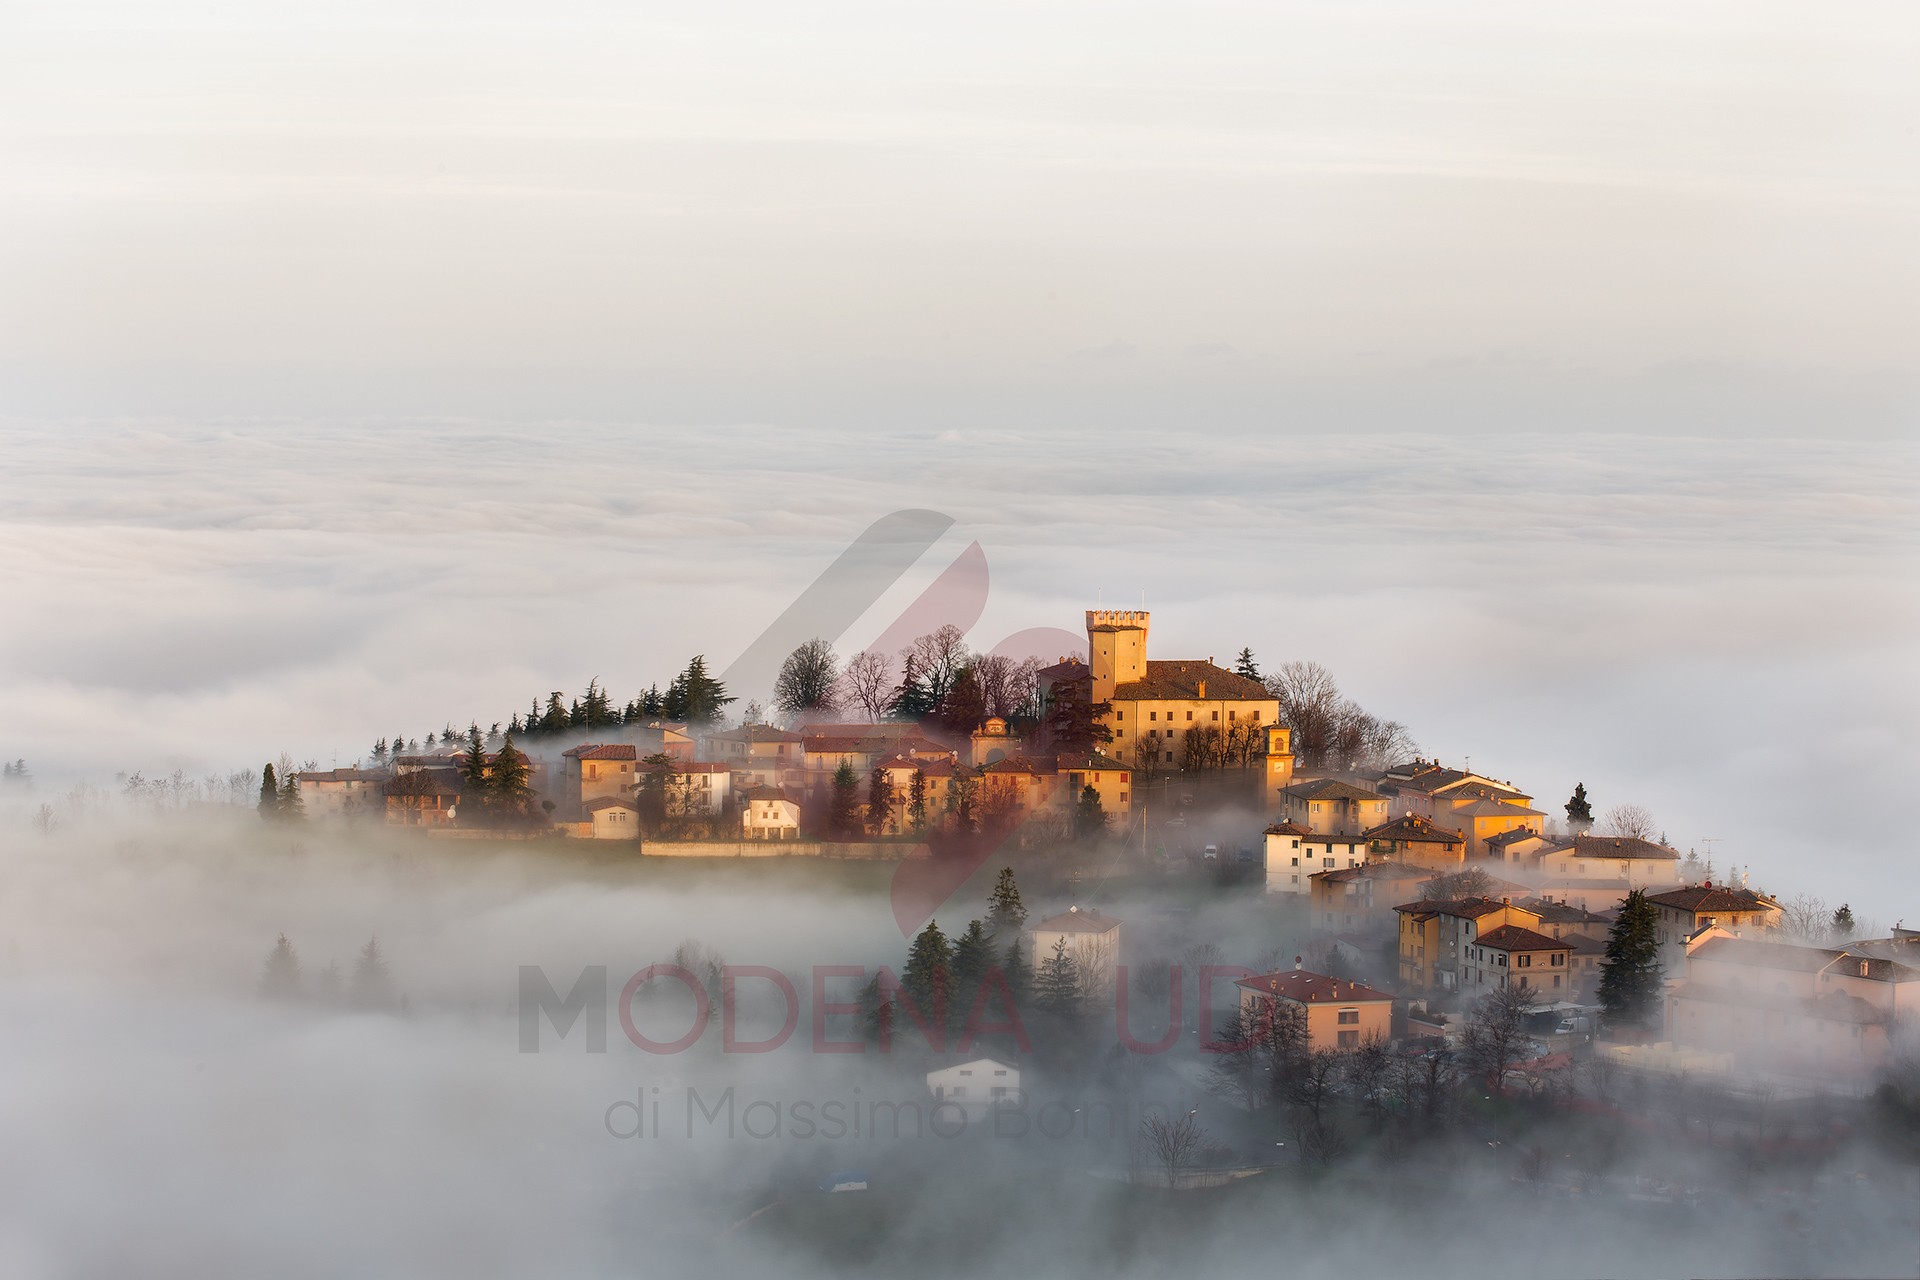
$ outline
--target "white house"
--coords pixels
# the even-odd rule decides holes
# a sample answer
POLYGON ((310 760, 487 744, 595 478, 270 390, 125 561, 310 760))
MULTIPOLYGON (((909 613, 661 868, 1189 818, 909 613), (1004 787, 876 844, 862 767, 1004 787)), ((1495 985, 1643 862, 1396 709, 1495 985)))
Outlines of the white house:
POLYGON ((1040 921, 1027 931, 1028 961, 1036 972, 1054 953, 1058 945, 1064 941, 1066 955, 1072 957, 1079 972, 1083 993, 1098 1000, 1112 993, 1121 944, 1121 922, 1094 909, 1075 906, 1067 911, 1040 921))
POLYGON ((1019 1070, 1009 1065, 987 1057, 927 1072, 925 1077, 928 1088, 938 1106, 945 1104, 957 1105, 970 1119, 1000 1105, 1017 1105, 1022 1101, 1019 1070))
POLYGON ((1358 868, 1368 861, 1370 844, 1364 836, 1317 834, 1290 821, 1269 826, 1265 833, 1266 892, 1308 894, 1310 889, 1309 877, 1318 872, 1358 868))
POLYGON ((744 794, 744 801, 741 807, 742 838, 748 840, 788 840, 798 838, 800 830, 800 802, 779 789, 769 788, 749 788, 744 794))
POLYGON ((675 763, 674 772, 668 780, 670 791, 667 802, 669 815, 691 817, 716 815, 724 811, 731 798, 732 780, 732 766, 725 763, 688 761, 675 763))
POLYGON ((296 773, 296 783, 306 815, 310 818, 345 816, 364 812, 379 816, 385 808, 384 783, 387 775, 381 771, 352 768, 338 768, 326 771, 309 771, 296 773))
POLYGON ((639 834, 638 808, 632 801, 611 797, 602 797, 589 802, 587 807, 592 827, 592 838, 604 840, 636 840, 639 834))

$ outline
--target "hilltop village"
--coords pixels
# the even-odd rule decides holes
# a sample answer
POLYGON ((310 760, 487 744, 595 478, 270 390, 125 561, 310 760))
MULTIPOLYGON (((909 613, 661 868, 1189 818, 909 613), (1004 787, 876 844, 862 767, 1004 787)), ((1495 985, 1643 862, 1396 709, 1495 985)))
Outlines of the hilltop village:
MULTIPOLYGON (((863 652, 842 666, 822 641, 787 659, 771 714, 754 705, 727 716, 728 696, 698 658, 669 686, 616 709, 595 684, 569 706, 559 693, 502 726, 377 743, 370 764, 262 779, 260 809, 271 820, 378 822, 444 839, 566 838, 641 857, 973 858, 1054 867, 1068 887, 1089 885, 1121 866, 1186 877, 1272 908, 1278 947, 1240 979, 1249 1034, 1275 1035, 1273 1010, 1301 1010, 1301 1051, 1465 1054, 1496 1087, 1558 1088, 1587 1066, 1843 1093, 1863 1093, 1887 1070, 1920 1003, 1920 931, 1859 938, 1850 908, 1771 896, 1669 844, 1644 811, 1622 804, 1596 818, 1582 784, 1563 802, 1545 803, 1515 781, 1421 757, 1404 729, 1341 700, 1329 674, 1300 662, 1263 677, 1249 650, 1235 660, 1150 657, 1146 611, 1088 610, 1085 654, 1046 664, 970 654, 953 627, 922 638, 896 659, 863 652)), ((1048 966, 1089 1004, 1111 1003, 1117 974, 1152 961, 1132 939, 1147 925, 1078 900, 1020 936, 1009 963, 1048 966)), ((1156 954, 1209 945, 1204 937, 1164 939, 1156 954)), ((933 924, 938 970, 953 946, 933 924)))

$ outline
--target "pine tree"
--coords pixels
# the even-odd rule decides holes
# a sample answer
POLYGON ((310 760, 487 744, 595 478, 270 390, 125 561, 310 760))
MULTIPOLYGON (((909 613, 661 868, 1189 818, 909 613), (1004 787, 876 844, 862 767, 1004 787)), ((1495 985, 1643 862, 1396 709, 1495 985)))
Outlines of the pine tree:
POLYGON ((951 962, 952 998, 956 1021, 967 1015, 995 959, 991 940, 980 920, 974 919, 954 943, 951 962))
POLYGON ((491 789, 487 758, 478 725, 474 724, 470 727, 466 754, 462 758, 460 811, 463 825, 479 825, 491 789))
POLYGON ((1013 868, 1009 866, 1001 869, 988 901, 986 928, 996 943, 1004 944, 1010 940, 1017 947, 1019 936, 1028 915, 1021 898, 1013 868))
POLYGON ((288 769, 280 779, 277 809, 278 820, 289 822, 297 822, 303 820, 305 816, 304 803, 299 790, 297 771, 288 769))
POLYGON ((649 689, 647 693, 641 700, 641 708, 643 716, 650 718, 661 718, 665 713, 665 699, 656 681, 649 689))
POLYGON ((867 823, 869 831, 876 836, 884 835, 890 819, 894 801, 892 785, 887 771, 877 764, 869 777, 867 808, 867 823))
POLYGON ((1831 933, 1833 941, 1843 944, 1852 938, 1856 928, 1856 922, 1849 904, 1844 903, 1833 912, 1831 923, 1831 933))
POLYGON ((908 821, 915 832, 923 831, 926 827, 928 818, 927 803, 927 786, 925 773, 916 767, 909 781, 907 805, 908 821))
POLYGON ((364 1010, 387 1010, 393 1004, 390 975, 387 964, 376 937, 371 938, 359 954, 351 980, 350 999, 353 1007, 364 1010))
POLYGON ((534 817, 533 803, 534 798, 530 780, 530 767, 526 756, 515 747, 512 733, 508 732, 494 758, 491 774, 485 779, 484 810, 499 820, 510 822, 526 822, 534 817))
POLYGON ((1628 1025, 1653 1026, 1662 1015, 1663 975, 1657 932, 1658 911, 1640 889, 1629 892, 1608 937, 1599 986, 1599 996, 1609 1018, 1628 1025))
POLYGON ((1591 806, 1583 783, 1577 783, 1572 795, 1564 807, 1568 818, 1569 827, 1577 834, 1590 828, 1593 820, 1591 806))
POLYGON ((1076 840, 1089 839, 1104 833, 1107 825, 1107 816, 1103 809, 1098 791, 1091 784, 1083 787, 1076 807, 1074 819, 1074 835, 1076 840))
POLYGON ((529 712, 524 723, 524 731, 529 737, 541 732, 543 719, 539 697, 535 697, 531 700, 529 712))
POLYGON ((543 733, 556 734, 568 729, 570 722, 570 716, 561 691, 551 691, 547 705, 541 717, 540 727, 543 733))
POLYGON ((858 788, 858 776, 849 760, 843 760, 833 776, 827 829, 834 835, 842 838, 852 835, 857 824, 858 788))
POLYGON ((608 726, 618 722, 618 718, 605 691, 600 687, 597 678, 591 680, 584 696, 583 705, 586 727, 593 728, 608 726))
POLYGON ((1261 676, 1250 647, 1243 647, 1238 656, 1234 670, 1235 674, 1251 680, 1260 680, 1261 676))
POLYGON ((264 998, 278 1000, 297 1000, 301 994, 301 974, 299 960, 286 935, 282 932, 265 962, 258 993, 264 998))
POLYGON ((679 678, 683 708, 682 715, 675 717, 694 725, 706 725, 719 721, 726 706, 736 701, 734 696, 727 694, 724 685, 707 673, 704 655, 695 655, 679 678))
POLYGON ((389 746, 389 763, 397 763, 399 758, 406 752, 406 745, 404 735, 395 735, 391 740, 389 746))
POLYGON ((986 718, 986 705, 985 696, 973 666, 969 665, 961 668, 933 711, 941 728, 956 736, 968 735, 979 729, 986 718))
POLYGON ((387 741, 384 736, 377 739, 373 747, 371 757, 374 767, 379 767, 385 763, 387 752, 387 741))
POLYGON ((910 653, 905 657, 901 682, 894 690, 888 702, 887 713, 892 718, 904 720, 919 720, 930 714, 934 708, 934 696, 919 673, 915 655, 910 653))
POLYGON ((1033 997, 1034 979, 1032 969, 1026 958, 1018 933, 1006 948, 1003 968, 1009 992, 1016 1008, 1029 1007, 1033 997))
POLYGON ((860 1024, 864 1038, 870 1041, 881 1041, 890 1039, 894 1010, 892 1002, 882 994, 879 974, 877 972, 864 987, 859 998, 860 1024))
POLYGON ((263 768, 258 801, 256 808, 262 820, 273 821, 279 817, 279 803, 280 790, 277 782, 275 768, 272 762, 267 762, 263 768))
POLYGON ((1090 681, 1083 679, 1063 681, 1052 686, 1043 726, 1045 741, 1057 752, 1070 755, 1090 753, 1112 741, 1113 733, 1107 722, 1113 712, 1111 702, 1092 702, 1090 681))
POLYGON ((1043 1010, 1063 1020, 1070 1020, 1078 1015, 1081 1007, 1081 999, 1078 966, 1072 954, 1068 952, 1066 938, 1057 939, 1052 953, 1039 967, 1034 984, 1037 1004, 1043 1010))
POLYGON ((569 706, 568 715, 568 728, 575 728, 587 727, 589 723, 587 712, 584 703, 579 699, 574 699, 569 706))
POLYGON ((525 735, 525 728, 520 717, 516 711, 511 718, 507 727, 507 732, 512 735, 525 735))
POLYGON ((926 1025, 937 1028, 944 1024, 947 1009, 951 1008, 953 949, 935 920, 931 920, 911 944, 907 963, 901 977, 901 987, 926 1025))

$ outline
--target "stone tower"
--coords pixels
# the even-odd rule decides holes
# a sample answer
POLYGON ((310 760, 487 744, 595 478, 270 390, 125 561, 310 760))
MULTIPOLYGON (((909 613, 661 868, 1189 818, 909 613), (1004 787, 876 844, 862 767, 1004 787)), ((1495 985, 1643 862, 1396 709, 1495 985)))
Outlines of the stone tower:
POLYGON ((1149 614, 1145 611, 1121 610, 1088 610, 1085 614, 1091 675, 1091 700, 1096 703, 1110 699, 1117 685, 1145 680, 1147 670, 1147 645, 1149 614))
POLYGON ((1278 811, 1282 808, 1281 791, 1292 782, 1294 761, 1290 743, 1291 730, 1283 724, 1271 724, 1266 727, 1266 749, 1263 785, 1264 811, 1270 814, 1278 811))

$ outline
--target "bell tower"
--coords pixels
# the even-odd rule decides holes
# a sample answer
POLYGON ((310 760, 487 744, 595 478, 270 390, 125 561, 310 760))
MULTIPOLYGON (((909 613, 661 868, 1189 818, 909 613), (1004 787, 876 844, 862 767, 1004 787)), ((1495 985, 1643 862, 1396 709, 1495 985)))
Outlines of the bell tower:
POLYGON ((1282 808, 1281 791, 1292 783, 1294 759, 1290 744, 1291 730, 1283 724, 1276 723, 1266 726, 1266 749, 1263 784, 1264 810, 1270 814, 1282 808))
POLYGON ((1088 610, 1085 615, 1091 676, 1091 700, 1096 703, 1110 699, 1117 685, 1142 681, 1146 676, 1146 657, 1149 615, 1146 611, 1120 610, 1088 610))

